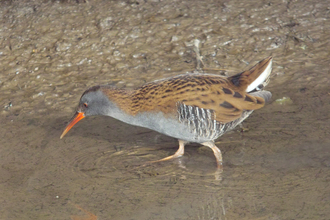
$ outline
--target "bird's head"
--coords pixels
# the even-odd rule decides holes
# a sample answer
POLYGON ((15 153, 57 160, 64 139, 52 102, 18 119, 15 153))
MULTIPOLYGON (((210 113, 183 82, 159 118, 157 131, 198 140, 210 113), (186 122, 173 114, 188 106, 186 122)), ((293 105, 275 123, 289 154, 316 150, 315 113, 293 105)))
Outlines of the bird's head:
POLYGON ((87 116, 98 115, 102 115, 106 114, 106 110, 109 105, 109 100, 100 88, 102 87, 98 86, 94 86, 85 91, 81 97, 76 111, 74 115, 71 119, 60 137, 62 139, 69 130, 79 121, 87 116))

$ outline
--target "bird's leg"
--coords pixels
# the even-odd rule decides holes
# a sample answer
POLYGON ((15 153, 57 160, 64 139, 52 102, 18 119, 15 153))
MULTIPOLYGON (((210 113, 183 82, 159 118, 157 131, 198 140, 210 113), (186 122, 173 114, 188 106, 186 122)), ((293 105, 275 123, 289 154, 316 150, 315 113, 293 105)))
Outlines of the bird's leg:
POLYGON ((220 149, 213 143, 215 142, 205 142, 201 144, 205 146, 206 146, 212 149, 216 158, 217 162, 217 167, 220 169, 222 169, 222 155, 220 149))
POLYGON ((169 160, 175 158, 181 157, 184 153, 184 146, 186 142, 182 140, 179 140, 179 148, 174 155, 169 156, 159 160, 153 161, 151 161, 151 163, 164 161, 169 160))

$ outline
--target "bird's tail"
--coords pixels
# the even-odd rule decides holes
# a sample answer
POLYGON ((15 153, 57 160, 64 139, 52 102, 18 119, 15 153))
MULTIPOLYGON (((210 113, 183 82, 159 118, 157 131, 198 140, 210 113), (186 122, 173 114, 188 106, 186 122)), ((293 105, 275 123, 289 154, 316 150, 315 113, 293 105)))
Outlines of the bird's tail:
POLYGON ((268 57, 258 63, 253 67, 249 70, 243 72, 230 77, 229 78, 230 81, 241 90, 248 92, 252 92, 255 90, 257 91, 261 89, 267 85, 269 81, 270 74, 272 69, 272 57, 268 57))

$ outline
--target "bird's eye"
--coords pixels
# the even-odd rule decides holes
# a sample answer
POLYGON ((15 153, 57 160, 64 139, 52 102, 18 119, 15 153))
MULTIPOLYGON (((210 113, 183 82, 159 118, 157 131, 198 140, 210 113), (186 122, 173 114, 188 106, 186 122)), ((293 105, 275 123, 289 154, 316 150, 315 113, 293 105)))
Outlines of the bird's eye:
POLYGON ((83 106, 87 108, 88 106, 88 104, 87 103, 82 104, 85 105, 83 106))

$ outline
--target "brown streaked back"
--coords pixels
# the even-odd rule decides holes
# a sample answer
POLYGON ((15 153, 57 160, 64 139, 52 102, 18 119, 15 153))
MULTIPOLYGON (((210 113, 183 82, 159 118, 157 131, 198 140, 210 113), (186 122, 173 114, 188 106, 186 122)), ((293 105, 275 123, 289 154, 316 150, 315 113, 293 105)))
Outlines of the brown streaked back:
POLYGON ((132 105, 131 112, 135 114, 146 111, 161 111, 166 114, 174 114, 178 110, 176 109, 177 103, 183 103, 186 105, 196 106, 200 108, 213 110, 215 114, 214 116, 217 121, 225 123, 239 118, 244 110, 254 110, 263 107, 265 102, 262 98, 253 96, 248 94, 237 87, 229 80, 221 76, 204 74, 203 75, 195 74, 184 74, 168 79, 146 84, 135 92, 132 98, 132 105))
POLYGON ((156 81, 146 84, 138 89, 129 91, 125 90, 120 90, 108 87, 100 89, 108 96, 110 100, 114 101, 118 107, 127 113, 133 115, 144 112, 156 112, 160 111, 169 117, 176 117, 178 113, 177 107, 180 103, 191 106, 212 110, 214 119, 222 123, 226 123, 237 119, 242 116, 243 111, 250 110, 255 110, 264 106, 265 100, 257 95, 250 94, 246 92, 247 87, 259 77, 271 63, 272 58, 270 57, 261 61, 249 70, 243 72, 230 77, 225 77, 217 75, 207 74, 185 74, 166 79, 156 81))

